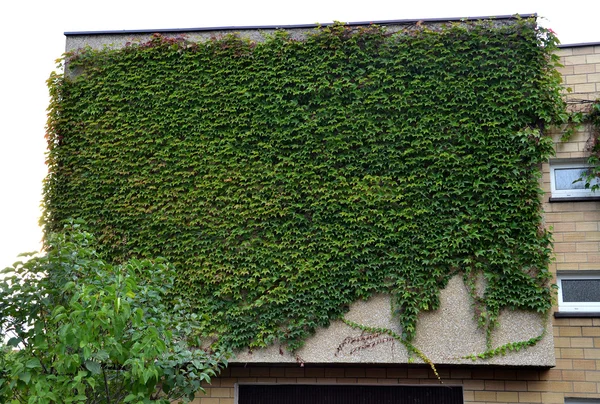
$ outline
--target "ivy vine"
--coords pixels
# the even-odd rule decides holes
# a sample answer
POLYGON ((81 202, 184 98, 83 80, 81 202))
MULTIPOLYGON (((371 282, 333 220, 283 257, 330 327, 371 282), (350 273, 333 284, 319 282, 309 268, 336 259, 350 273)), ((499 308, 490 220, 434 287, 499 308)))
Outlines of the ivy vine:
POLYGON ((600 189, 600 185, 595 181, 600 175, 600 98, 593 101, 587 101, 580 100, 576 102, 580 104, 578 110, 570 113, 568 123, 563 132, 562 141, 568 141, 576 130, 584 124, 588 124, 590 128, 590 141, 588 150, 589 154, 587 162, 590 167, 578 181, 585 181, 585 187, 596 191, 600 189))
POLYGON ((165 257, 177 266, 176 291, 193 302, 204 317, 202 334, 232 348, 261 347, 278 341, 296 350, 314 330, 342 317, 352 302, 380 293, 391 293, 403 334, 395 337, 411 344, 420 312, 439 308, 439 292, 453 275, 462 274, 466 280, 482 275, 486 283, 485 293, 475 303, 479 323, 491 333, 502 308, 524 309, 544 313, 551 308, 550 272, 551 237, 542 224, 538 166, 552 153, 552 142, 540 129, 564 117, 553 34, 528 19, 501 24, 487 21, 416 27, 393 33, 378 25, 359 28, 338 24, 317 29, 300 41, 279 30, 260 43, 231 34, 197 43, 182 37, 153 36, 149 41, 119 48, 83 49, 65 56, 66 74, 50 76, 48 176, 45 183, 45 232, 57 231, 66 217, 82 217, 97 236, 101 253, 110 261, 123 262, 132 257, 165 257))

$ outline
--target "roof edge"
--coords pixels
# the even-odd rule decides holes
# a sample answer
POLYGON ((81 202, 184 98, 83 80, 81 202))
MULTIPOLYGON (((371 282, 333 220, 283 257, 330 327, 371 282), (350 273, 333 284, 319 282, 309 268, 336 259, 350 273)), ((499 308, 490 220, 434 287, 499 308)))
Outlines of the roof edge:
POLYGON ((587 42, 583 43, 563 44, 558 45, 558 48, 573 48, 591 46, 600 46, 600 42, 587 42))
MULTIPOLYGON (((322 27, 334 24, 332 21, 327 23, 317 24, 272 25, 240 26, 207 27, 187 28, 155 29, 123 30, 89 31, 72 31, 64 32, 64 36, 78 36, 128 34, 172 33, 185 32, 226 31, 262 30, 291 29, 302 29, 322 27)), ((519 14, 509 15, 487 16, 460 17, 440 18, 407 19, 349 22, 344 25, 357 26, 362 26, 374 24, 380 25, 391 24, 414 24, 418 22, 435 23, 486 20, 494 19, 501 20, 523 18, 537 18, 537 13, 531 14, 519 14)))

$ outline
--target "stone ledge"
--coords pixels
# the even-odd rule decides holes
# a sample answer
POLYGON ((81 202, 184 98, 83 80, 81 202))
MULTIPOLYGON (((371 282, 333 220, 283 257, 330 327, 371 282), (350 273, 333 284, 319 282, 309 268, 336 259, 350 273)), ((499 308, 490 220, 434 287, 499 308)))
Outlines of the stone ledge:
MULTIPOLYGON (((493 365, 551 367, 555 366, 554 345, 551 331, 547 332, 539 344, 529 348, 484 360, 472 360, 464 357, 485 351, 485 332, 476 326, 470 297, 461 276, 455 276, 440 294, 441 307, 435 311, 422 313, 419 318, 414 345, 424 353, 433 363, 441 365, 493 365)), ((335 321, 327 328, 321 328, 293 355, 277 344, 260 350, 238 352, 232 363, 295 363, 300 362, 310 364, 397 364, 424 363, 418 358, 410 357, 406 349, 400 342, 389 339, 384 336, 370 338, 363 332, 350 327, 341 321, 335 321)), ((499 324, 493 335, 493 346, 498 347, 508 343, 528 340, 541 334, 544 326, 544 319, 534 312, 504 310, 500 315, 499 324)), ((354 302, 346 316, 348 320, 371 327, 385 328, 401 334, 398 321, 392 317, 390 295, 377 295, 367 301, 354 302)))

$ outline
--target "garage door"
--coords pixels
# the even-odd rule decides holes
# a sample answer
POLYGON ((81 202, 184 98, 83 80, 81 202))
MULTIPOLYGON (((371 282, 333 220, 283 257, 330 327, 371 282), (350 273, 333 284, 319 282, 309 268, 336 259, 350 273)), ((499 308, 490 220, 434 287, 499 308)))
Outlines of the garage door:
POLYGON ((458 386, 368 386, 343 385, 238 385, 238 404, 434 404, 463 404, 463 399, 462 387, 458 386))

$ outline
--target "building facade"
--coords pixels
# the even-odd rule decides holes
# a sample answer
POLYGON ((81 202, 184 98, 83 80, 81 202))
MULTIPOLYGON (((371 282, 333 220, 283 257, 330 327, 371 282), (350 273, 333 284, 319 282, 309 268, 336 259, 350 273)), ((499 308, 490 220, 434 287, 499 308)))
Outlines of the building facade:
MULTIPOLYGON (((244 403, 239 386, 267 385, 299 385, 309 391, 313 385, 346 386, 449 386, 462 388, 464 403, 600 403, 600 303, 598 296, 600 289, 600 199, 584 189, 564 196, 555 186, 554 169, 585 167, 595 130, 588 125, 581 125, 568 141, 561 140, 562 131, 554 130, 556 154, 549 164, 543 164, 544 211, 547 226, 553 229, 555 261, 551 267, 561 282, 574 280, 588 283, 589 290, 580 292, 590 294, 588 302, 568 302, 562 300, 577 300, 576 296, 563 298, 563 289, 559 290, 559 303, 552 315, 552 323, 555 363, 553 367, 474 365, 442 365, 437 368, 441 382, 427 365, 335 364, 296 364, 234 363, 206 388, 207 394, 196 399, 197 404, 225 404, 244 403)), ((600 44, 582 44, 578 45, 565 45, 558 51, 563 67, 559 69, 566 89, 565 96, 572 110, 585 109, 600 96, 600 44)), ((567 188, 575 187, 569 183, 567 188)))
MULTIPOLYGON (((485 339, 469 311, 468 296, 460 284, 451 282, 442 294, 441 317, 428 313, 423 314, 415 345, 424 347, 436 366, 437 375, 430 365, 406 356, 400 347, 380 336, 372 340, 361 331, 350 331, 344 324, 335 323, 326 330, 319 330, 296 355, 283 352, 277 346, 264 350, 240 352, 228 367, 206 387, 206 394, 197 396, 194 404, 347 403, 419 402, 470 403, 600 403, 600 233, 600 197, 575 180, 586 170, 586 161, 598 130, 584 123, 568 140, 562 139, 562 130, 552 130, 556 154, 543 168, 542 184, 546 226, 553 231, 555 261, 550 265, 559 286, 557 304, 550 319, 549 332, 533 347, 484 360, 464 359, 466 353, 485 349, 485 339), (347 355, 349 349, 356 354, 347 355)), ((600 43, 562 46, 558 52, 563 66, 560 70, 565 87, 565 98, 572 109, 587 111, 600 96, 600 43)), ((507 344, 535 337, 544 324, 524 313, 506 312, 500 320, 498 343, 507 344)), ((378 296, 367 303, 361 302, 351 308, 349 314, 350 320, 364 319, 370 326, 393 328, 392 319, 380 313, 390 309, 385 296, 378 296)), ((67 51, 87 45, 99 47, 108 43, 123 43, 136 36, 148 36, 148 32, 126 33, 67 33, 67 51)), ((199 37, 209 37, 220 30, 198 32, 199 37)))

